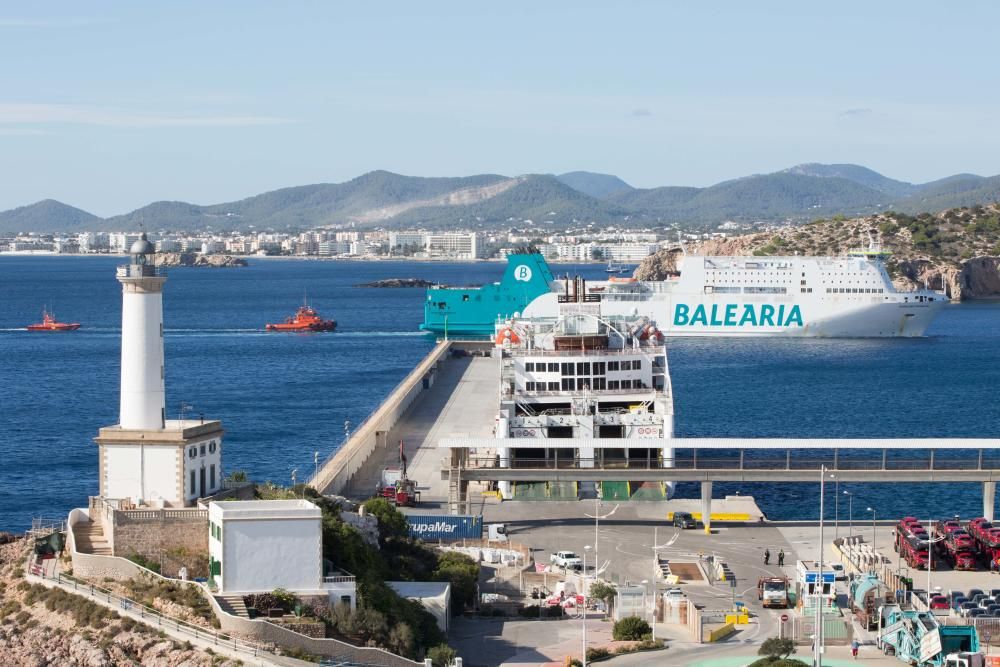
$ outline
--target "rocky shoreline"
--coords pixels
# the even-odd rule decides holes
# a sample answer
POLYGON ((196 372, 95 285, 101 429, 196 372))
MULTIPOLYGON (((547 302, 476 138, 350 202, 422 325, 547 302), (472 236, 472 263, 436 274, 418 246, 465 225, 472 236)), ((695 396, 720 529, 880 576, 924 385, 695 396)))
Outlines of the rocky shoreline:
POLYGON ((155 257, 157 266, 166 267, 199 267, 222 268, 244 267, 248 265, 245 259, 229 255, 206 255, 199 253, 157 253, 155 257))

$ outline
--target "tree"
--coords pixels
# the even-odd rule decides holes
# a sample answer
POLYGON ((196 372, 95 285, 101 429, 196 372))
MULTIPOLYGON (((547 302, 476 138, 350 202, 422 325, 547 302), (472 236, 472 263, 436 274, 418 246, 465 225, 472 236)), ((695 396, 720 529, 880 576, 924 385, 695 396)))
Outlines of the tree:
POLYGON ((367 512, 377 518, 379 526, 380 541, 384 542, 394 537, 407 537, 409 528, 405 515, 398 511, 396 507, 383 498, 375 498, 367 501, 363 505, 367 512))
POLYGON ((448 581, 451 585, 452 615, 460 615, 465 608, 474 604, 476 597, 476 588, 479 572, 479 564, 469 557, 457 552, 444 552, 439 555, 438 565, 433 574, 435 580, 442 581, 448 581))
POLYGON ((772 637, 764 641, 758 651, 759 655, 767 656, 773 660, 783 659, 795 652, 796 648, 794 642, 790 639, 784 639, 776 637, 772 637))
POLYGON ((449 667, 453 664, 454 660, 457 656, 457 652, 446 644, 440 644, 431 648, 427 653, 427 658, 431 659, 434 667, 449 667))
POLYGON ((591 586, 589 590, 588 595, 590 598, 602 600, 606 605, 610 605, 611 598, 612 600, 617 592, 615 587, 608 583, 603 581, 595 581, 591 586))
POLYGON ((604 260, 604 252, 602 248, 598 247, 592 247, 590 251, 590 255, 592 260, 604 260))

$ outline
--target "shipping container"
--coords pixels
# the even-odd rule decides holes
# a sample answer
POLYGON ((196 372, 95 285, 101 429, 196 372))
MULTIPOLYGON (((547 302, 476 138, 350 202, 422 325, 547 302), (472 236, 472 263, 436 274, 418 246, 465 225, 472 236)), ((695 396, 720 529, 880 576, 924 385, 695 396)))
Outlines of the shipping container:
POLYGON ((463 515, 458 516, 446 515, 412 515, 407 515, 410 536, 428 541, 470 539, 482 539, 482 515, 475 516, 463 515))

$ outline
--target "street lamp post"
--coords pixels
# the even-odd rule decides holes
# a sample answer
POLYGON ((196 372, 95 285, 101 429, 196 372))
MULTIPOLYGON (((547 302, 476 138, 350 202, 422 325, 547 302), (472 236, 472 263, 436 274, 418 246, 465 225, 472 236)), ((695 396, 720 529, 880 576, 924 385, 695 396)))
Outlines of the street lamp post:
POLYGON ((872 538, 872 544, 873 552, 877 557, 876 531, 876 509, 872 507, 867 507, 866 510, 872 512, 872 527, 873 531, 872 538))
POLYGON ((644 588, 644 601, 643 605, 645 613, 648 613, 648 588, 649 580, 645 579, 640 582, 644 588))
POLYGON ((850 491, 846 490, 842 493, 849 497, 849 536, 853 535, 853 495, 850 491))
MULTIPOLYGON (((587 643, 586 632, 586 590, 583 591, 584 601, 582 612, 582 655, 581 662, 583 667, 587 665, 586 647, 587 643)), ((583 588, 586 589, 586 579, 587 557, 590 547, 585 545, 582 561, 582 565, 583 569, 581 578, 583 583, 583 588)))
POLYGON ((616 504, 614 508, 608 513, 601 515, 598 510, 600 509, 601 505, 600 499, 595 498, 595 514, 591 515, 584 513, 584 517, 595 519, 595 532, 594 555, 595 582, 597 571, 600 565, 598 559, 599 524, 599 519, 606 519, 613 515, 616 512, 620 505, 616 504))
POLYGON ((839 539, 839 494, 840 496, 839 487, 839 478, 835 475, 830 475, 835 481, 835 539, 839 539))

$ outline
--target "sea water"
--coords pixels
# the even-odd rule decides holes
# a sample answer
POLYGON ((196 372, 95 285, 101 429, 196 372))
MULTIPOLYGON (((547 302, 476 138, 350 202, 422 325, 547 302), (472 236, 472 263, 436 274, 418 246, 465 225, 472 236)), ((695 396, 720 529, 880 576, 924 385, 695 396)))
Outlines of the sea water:
MULTIPOLYGON (((290 484, 293 471, 301 482, 313 473, 315 451, 323 461, 342 441, 346 430, 358 425, 433 346, 433 338, 417 331, 423 316, 423 289, 361 289, 357 284, 385 278, 421 278, 459 286, 500 280, 504 265, 495 262, 329 261, 251 259, 248 268, 179 268, 169 271, 164 293, 167 415, 175 419, 185 403, 186 416, 223 420, 225 471, 244 470, 254 479, 290 484), (263 325, 290 316, 305 297, 322 315, 339 321, 334 334, 284 334, 263 332, 263 325)), ((1000 437, 1000 304, 948 305, 922 339, 669 339, 668 349, 679 437, 1000 437)), ((122 257, 0 257, 0 529, 23 530, 34 516, 60 516, 98 492, 96 431, 118 421, 121 288, 113 275, 122 257), (28 333, 22 327, 39 320, 45 305, 63 321, 81 321, 81 330, 66 334, 28 333)), ((860 520, 871 505, 880 517, 981 514, 981 490, 979 484, 842 484, 854 494, 854 516, 860 520)), ((817 517, 818 484, 715 484, 714 495, 753 494, 772 520, 817 517)), ((605 278, 603 265, 556 266, 554 272, 605 278)), ((698 497, 697 484, 678 484, 678 495, 698 497)), ((828 517, 835 515, 834 484, 828 485, 828 517)))

